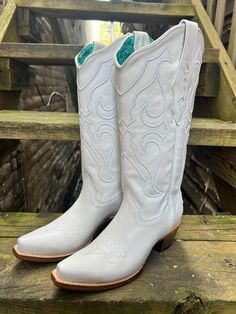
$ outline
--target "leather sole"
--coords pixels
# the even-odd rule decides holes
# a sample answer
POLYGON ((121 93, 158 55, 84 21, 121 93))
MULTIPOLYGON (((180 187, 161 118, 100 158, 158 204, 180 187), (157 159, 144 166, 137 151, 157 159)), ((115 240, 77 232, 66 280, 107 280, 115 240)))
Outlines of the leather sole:
POLYGON ((61 279, 58 277, 56 269, 51 273, 51 278, 53 282, 57 287, 69 290, 80 291, 102 291, 116 288, 124 285, 127 284, 132 281, 140 275, 143 269, 143 267, 142 266, 139 270, 129 276, 126 277, 119 280, 107 282, 101 282, 95 283, 97 282, 81 282, 65 281, 61 279))
MULTIPOLYGON (((124 278, 119 279, 114 281, 104 282, 82 282, 70 281, 62 280, 58 275, 55 268, 51 274, 51 278, 53 282, 57 287, 69 290, 82 291, 101 291, 113 289, 127 284, 135 279, 142 273, 144 266, 141 266, 137 271, 130 275, 124 278)), ((171 246, 174 240, 175 235, 179 227, 180 223, 177 224, 165 237, 157 241, 156 246, 155 244, 154 249, 160 252, 165 250, 171 246)))
MULTIPOLYGON (((73 254, 77 251, 77 250, 73 252, 64 254, 53 255, 45 254, 29 253, 20 251, 20 250, 17 244, 13 246, 12 251, 16 258, 17 258, 23 261, 31 262, 46 263, 55 262, 59 262, 73 254)), ((83 247, 87 246, 92 241, 96 238, 101 231, 108 225, 113 218, 114 217, 110 217, 110 218, 105 220, 98 228, 94 234, 91 240, 86 244, 83 247)))
POLYGON ((12 248, 12 251, 15 256, 16 257, 21 260, 29 262, 39 262, 43 263, 54 262, 58 262, 69 256, 73 254, 73 253, 64 254, 60 255, 48 255, 29 253, 25 253, 20 251, 17 244, 12 248))

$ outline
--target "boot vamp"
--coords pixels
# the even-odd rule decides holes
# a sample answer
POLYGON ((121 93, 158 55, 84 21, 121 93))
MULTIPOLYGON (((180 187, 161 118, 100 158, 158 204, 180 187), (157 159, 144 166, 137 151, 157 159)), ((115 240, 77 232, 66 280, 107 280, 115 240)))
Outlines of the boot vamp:
POLYGON ((59 254, 71 254, 89 243, 92 239, 93 235, 99 226, 105 219, 111 215, 111 213, 119 207, 120 201, 116 204, 112 203, 102 207, 97 207, 91 202, 86 202, 80 197, 68 211, 52 222, 43 227, 42 227, 20 237, 17 241, 18 247, 20 251, 25 253, 44 254, 56 255, 59 254))
POLYGON ((123 202, 119 211, 113 220, 103 232, 89 245, 58 264, 57 268, 58 276, 64 280, 82 282, 107 282, 121 279, 133 274, 144 265, 145 261, 154 245, 173 227, 173 218, 169 211, 167 210, 160 214, 158 218, 153 222, 149 223, 145 222, 142 225, 135 217, 135 210, 129 202, 123 202))

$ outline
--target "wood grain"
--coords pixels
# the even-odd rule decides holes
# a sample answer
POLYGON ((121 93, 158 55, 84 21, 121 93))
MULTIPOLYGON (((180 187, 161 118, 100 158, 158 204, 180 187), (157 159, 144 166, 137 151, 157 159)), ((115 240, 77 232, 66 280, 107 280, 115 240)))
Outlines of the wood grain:
POLYGON ((231 28, 229 42, 228 48, 228 52, 230 56, 235 67, 236 69, 236 1, 234 1, 234 5, 233 12, 231 28))
POLYGON ((195 150, 195 154, 198 160, 207 167, 211 169, 212 171, 229 184, 236 189, 236 166, 230 163, 224 158, 224 154, 223 153, 220 155, 215 153, 208 149, 202 149, 195 150))
POLYGON ((9 41, 9 42, 14 41, 18 43, 19 39, 16 28, 16 18, 15 13, 16 9, 16 5, 14 0, 8 0, 6 6, 5 6, 3 11, 0 15, 0 42, 9 41))
POLYGON ((172 24, 178 23, 182 18, 190 18, 194 16, 194 7, 190 4, 180 4, 148 3, 113 2, 112 3, 104 1, 90 1, 82 0, 78 1, 70 0, 58 1, 52 0, 16 0, 17 7, 24 8, 29 8, 38 15, 64 18, 72 18, 90 20, 107 20, 111 21, 134 22, 142 23, 143 22, 155 23, 172 24))
MULTIPOLYGON (((23 111, 3 110, 0 113, 0 138, 5 139, 21 139, 44 140, 56 140, 79 141, 79 114, 56 112, 23 111)), ((189 145, 218 146, 236 147, 236 123, 226 122, 214 119, 209 119, 195 118, 192 120, 191 131, 189 141, 189 145)))
MULTIPOLYGON (((6 58, 11 58, 28 64, 41 65, 75 65, 74 59, 75 57, 83 47, 78 45, 68 44, 46 44, 24 43, 2 43, 0 46, 0 56, 6 58)), ((215 49, 205 49, 203 57, 203 63, 217 63, 219 56, 219 50, 215 49)))
POLYGON ((231 60, 218 36, 218 35, 212 24, 210 19, 207 13, 199 0, 191 0, 191 3, 195 6, 195 10, 196 14, 195 19, 198 23, 203 32, 204 37, 206 46, 212 48, 219 49, 219 66, 220 70, 219 75, 219 89, 217 97, 209 99, 209 105, 211 113, 211 117, 219 118, 223 120, 228 121, 226 120, 236 121, 236 73, 233 65, 231 60))
MULTIPOLYGON (((10 232, 0 239, 0 313, 17 313, 21 314, 44 313, 51 314, 78 313, 85 314, 96 313, 130 313, 160 314, 173 313, 209 313, 232 314, 236 311, 236 236, 231 234, 235 228, 236 216, 183 216, 183 220, 172 247, 162 253, 152 252, 148 260, 143 273, 138 279, 126 286, 114 290, 101 293, 80 293, 64 291, 56 288, 50 280, 50 272, 55 268, 55 264, 40 265, 21 262, 14 258, 11 252, 11 248, 15 241, 10 232), (217 233, 223 235, 217 239, 217 233)), ((22 234, 54 219, 56 214, 18 214, 10 213, 0 215, 0 230, 9 226, 17 228, 21 227, 20 233, 22 234)))
POLYGON ((225 15, 226 4, 226 0, 221 0, 217 2, 215 18, 214 23, 215 28, 220 38, 221 38, 222 34, 223 27, 225 15))
POLYGON ((1 58, 0 56, 0 90, 11 91, 18 90, 22 90, 22 88, 29 87, 31 82, 30 81, 30 76, 29 69, 28 65, 25 64, 21 62, 6 58, 1 58))

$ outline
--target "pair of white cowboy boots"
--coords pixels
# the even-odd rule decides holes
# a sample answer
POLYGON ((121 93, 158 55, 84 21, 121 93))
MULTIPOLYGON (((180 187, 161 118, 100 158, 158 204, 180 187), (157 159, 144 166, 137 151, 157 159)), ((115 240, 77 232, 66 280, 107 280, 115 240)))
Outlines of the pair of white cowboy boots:
POLYGON ((184 167, 192 113, 204 48, 203 36, 196 23, 184 20, 173 27, 158 39, 153 42, 146 33, 136 32, 121 37, 107 47, 98 43, 89 44, 76 56, 78 96, 80 117, 83 186, 80 196, 73 206, 64 214, 51 223, 19 238, 13 250, 16 256, 22 260, 42 262, 61 261, 52 273, 53 282, 58 286, 69 289, 86 291, 110 289, 128 283, 140 274, 148 256, 155 244, 160 251, 170 246, 180 223, 183 212, 182 197, 180 189, 184 167), (94 235, 98 227, 113 216, 114 217, 107 227, 93 240, 94 235))

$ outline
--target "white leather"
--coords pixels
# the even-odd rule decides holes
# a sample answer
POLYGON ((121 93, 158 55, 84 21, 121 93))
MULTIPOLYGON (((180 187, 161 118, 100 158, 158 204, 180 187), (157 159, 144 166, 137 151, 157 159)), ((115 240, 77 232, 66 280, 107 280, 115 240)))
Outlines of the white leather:
POLYGON ((163 238, 174 226, 180 222, 183 211, 182 198, 180 189, 186 156, 186 150, 195 95, 204 47, 203 36, 196 23, 183 20, 180 24, 172 28, 154 42, 134 52, 121 67, 116 60, 116 79, 118 98, 118 108, 119 130, 121 150, 121 173, 123 200, 120 208, 116 216, 103 232, 88 246, 58 264, 57 269, 58 276, 63 280, 83 282, 107 282, 121 279, 134 273, 144 264, 151 250, 157 241, 163 238))
POLYGON ((121 203, 120 170, 118 136, 117 114, 115 94, 114 71, 114 62, 113 55, 119 48, 127 36, 123 36, 113 42, 110 46, 106 47, 98 43, 94 44, 94 52, 87 57, 81 66, 76 60, 77 70, 77 78, 78 96, 80 119, 80 128, 82 163, 83 186, 79 198, 67 212, 51 223, 19 238, 17 242, 21 252, 40 254, 58 255, 62 254, 73 253, 88 243, 100 224, 108 217, 115 214, 119 208, 121 203))

